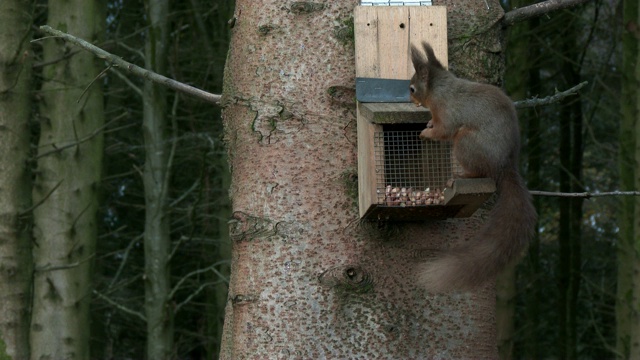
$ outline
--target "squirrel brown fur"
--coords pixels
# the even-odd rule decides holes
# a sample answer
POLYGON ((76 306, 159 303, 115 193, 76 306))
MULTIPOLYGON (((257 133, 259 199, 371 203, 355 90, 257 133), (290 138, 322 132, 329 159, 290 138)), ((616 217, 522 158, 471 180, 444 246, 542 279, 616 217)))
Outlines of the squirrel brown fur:
POLYGON ((501 89, 491 85, 473 82, 458 78, 444 68, 435 56, 433 49, 428 43, 423 42, 426 57, 413 45, 411 51, 412 61, 416 72, 411 80, 410 91, 411 100, 419 106, 429 107, 433 117, 419 136, 424 139, 443 140, 452 140, 454 155, 463 169, 462 178, 491 178, 496 182, 497 200, 488 220, 477 234, 463 245, 442 251, 429 261, 418 265, 418 282, 426 289, 433 292, 446 292, 456 290, 468 290, 481 285, 495 276, 508 265, 516 261, 526 248, 534 232, 537 217, 530 194, 517 170, 520 145, 519 125, 515 108, 512 102, 501 89))

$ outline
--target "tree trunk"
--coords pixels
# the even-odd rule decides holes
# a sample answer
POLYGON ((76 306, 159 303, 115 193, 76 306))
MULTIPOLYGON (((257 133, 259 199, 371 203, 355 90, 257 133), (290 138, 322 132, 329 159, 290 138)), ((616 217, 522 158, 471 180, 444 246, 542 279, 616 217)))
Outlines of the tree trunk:
MULTIPOLYGON (((526 259, 527 269, 526 273, 525 306, 525 333, 523 337, 525 342, 524 357, 535 359, 540 357, 540 344, 542 323, 540 310, 541 292, 544 284, 541 278, 543 272, 540 260, 540 234, 537 225, 536 230, 532 239, 526 259)), ((528 170, 526 175, 527 183, 530 189, 540 189, 542 182, 542 159, 541 150, 543 145, 542 138, 541 116, 538 111, 529 109, 525 113, 526 119, 527 129, 526 141, 528 170)), ((541 93, 540 68, 538 64, 532 64, 528 71, 529 77, 528 86, 530 96, 536 96, 541 93)), ((540 47, 529 45, 528 52, 529 59, 538 59, 540 55, 540 47)), ((529 31, 538 31, 540 21, 538 17, 529 21, 529 31)), ((533 206, 541 212, 541 197, 533 197, 533 206)))
MULTIPOLYGON (((631 0, 623 0, 623 26, 627 27, 622 34, 622 60, 620 73, 622 78, 622 84, 620 104, 621 113, 619 162, 621 190, 634 190, 638 189, 636 181, 638 177, 636 150, 638 142, 636 128, 640 122, 638 118, 640 113, 637 100, 639 95, 638 86, 640 78, 637 67, 640 48, 638 39, 635 33, 627 26, 640 23, 640 7, 637 1, 631 0)), ((638 207, 636 198, 624 197, 621 201, 621 213, 618 223, 620 228, 618 246, 618 261, 616 316, 616 352, 620 358, 629 359, 632 345, 637 349, 640 345, 639 334, 634 334, 632 327, 633 323, 639 321, 636 317, 640 312, 638 299, 633 299, 634 289, 640 288, 640 281, 636 282, 633 276, 636 264, 640 263, 638 255, 637 237, 640 233, 636 224, 638 207)))
MULTIPOLYGON (((581 248, 582 198, 560 198, 559 243, 559 262, 558 275, 559 297, 558 308, 560 317, 559 326, 559 357, 565 359, 577 359, 577 303, 581 277, 581 248)), ((582 177, 582 153, 583 149, 582 138, 582 111, 580 94, 574 97, 568 98, 561 103, 560 116, 560 192, 583 192, 581 181, 582 177)), ((562 15, 565 20, 566 32, 561 41, 561 51, 566 57, 562 64, 562 74, 565 83, 569 86, 580 82, 579 66, 579 54, 576 22, 574 18, 575 14, 565 11, 562 15)))
MULTIPOLYGON (((147 81, 144 86, 143 103, 143 130, 146 155, 144 171, 144 184, 146 211, 144 240, 145 256, 145 310, 147 322, 147 359, 170 359, 173 355, 173 310, 169 295, 171 290, 170 275, 170 226, 167 209, 170 174, 170 149, 167 145, 168 140, 166 134, 168 130, 167 112, 167 101, 165 88, 147 81)), ((166 67, 168 40, 168 27, 169 4, 168 0, 152 0, 148 2, 147 15, 149 26, 146 38, 145 51, 145 68, 161 74, 166 74, 166 67)))
POLYGON ((29 355, 29 321, 32 280, 31 229, 24 213, 31 207, 31 185, 28 158, 30 150, 31 78, 32 54, 30 46, 33 5, 29 0, 8 0, 0 2, 0 170, 0 244, 0 358, 5 358, 5 353, 12 359, 27 359, 29 355))
MULTIPOLYGON (((80 51, 60 40, 48 39, 43 41, 44 59, 41 109, 41 124, 37 169, 33 193, 34 203, 38 205, 34 211, 34 230, 35 244, 33 253, 35 266, 33 308, 31 328, 31 359, 89 359, 89 308, 92 287, 91 278, 97 231, 96 216, 102 166, 103 146, 102 128, 104 123, 103 98, 100 80, 93 83, 103 66, 92 54, 80 51)), ((49 2, 47 22, 94 43, 103 38, 105 6, 102 1, 66 0, 49 2)))
MULTIPOLYGON (((631 333, 630 342, 631 346, 629 358, 634 359, 640 358, 640 197, 635 197, 634 211, 635 215, 633 221, 633 243, 632 256, 633 266, 633 279, 632 277, 633 295, 631 301, 632 306, 631 319, 631 333)), ((636 32, 635 36, 636 46, 635 80, 633 86, 634 86, 636 110, 635 125, 635 163, 636 165, 634 177, 635 189, 640 189, 640 171, 637 166, 640 162, 640 92, 638 88, 640 81, 640 63, 636 60, 640 59, 640 45, 638 45, 639 39, 636 32)), ((640 9, 637 3, 635 5, 635 25, 640 24, 640 9)))
POLYGON ((516 264, 511 264, 508 268, 499 275, 496 282, 496 314, 498 349, 500 359, 504 360, 513 359, 513 354, 515 323, 515 304, 517 291, 516 284, 516 264))
MULTIPOLYGON (((540 18, 534 18, 524 22, 513 25, 508 32, 509 36, 507 67, 507 84, 508 94, 515 100, 523 99, 541 95, 540 66, 540 48, 537 37, 532 35, 540 32, 539 26, 540 18)), ((520 274, 520 297, 524 299, 524 313, 523 320, 518 328, 519 338, 523 348, 518 352, 523 358, 536 359, 540 357, 541 321, 542 317, 540 311, 540 292, 543 286, 541 279, 542 273, 540 261, 540 238, 537 226, 520 274)), ((541 128, 541 115, 538 109, 525 108, 518 111, 520 122, 523 132, 523 151, 526 155, 526 177, 528 188, 536 190, 541 188, 541 151, 542 147, 541 128)), ((531 0, 511 0, 512 8, 519 8, 531 4, 531 0)), ((540 213, 541 205, 540 197, 532 197, 534 206, 540 213)), ((501 353, 501 358, 508 358, 501 353)))
MULTIPOLYGON (((209 342, 207 359, 218 359, 220 356, 220 339, 222 338, 224 322, 224 312, 228 291, 228 282, 224 281, 220 281, 220 274, 228 280, 230 271, 229 260, 231 257, 231 246, 229 238, 229 231, 228 220, 230 216, 230 206, 228 196, 222 195, 217 207, 215 214, 217 219, 218 238, 218 242, 210 252, 215 260, 222 262, 217 268, 217 273, 210 274, 211 282, 219 283, 209 289, 207 295, 208 303, 213 307, 208 316, 208 329, 207 334, 214 340, 209 342)), ((228 164, 225 158, 219 160, 221 166, 217 176, 220 182, 219 189, 229 189, 230 177, 228 164)))
MULTIPOLYGON (((631 301, 632 306, 631 311, 631 322, 630 351, 629 358, 632 359, 640 358, 640 197, 635 197, 633 227, 633 248, 632 252, 633 270, 632 284, 633 288, 633 295, 631 301)), ((639 39, 635 31, 636 53, 636 60, 634 72, 635 76, 634 84, 632 84, 635 95, 635 102, 636 106, 635 117, 635 148, 634 153, 636 166, 634 176, 634 180, 635 190, 640 189, 640 171, 637 166, 640 164, 640 102, 640 92, 638 88, 640 81, 640 65, 637 60, 640 59, 640 50, 639 39)), ((635 19, 633 20, 636 25, 640 24, 640 9, 637 3, 635 5, 635 19)), ((631 23, 624 24, 630 26, 631 23)), ((629 10, 625 9, 625 12, 629 10)))
MULTIPOLYGON (((415 285, 412 264, 422 260, 423 250, 450 246, 473 235, 481 221, 479 216, 467 220, 431 221, 420 223, 359 223, 353 188, 357 158, 354 100, 354 60, 351 16, 356 2, 337 1, 287 6, 277 0, 240 0, 236 2, 235 24, 225 75, 224 116, 232 173, 232 270, 221 355, 222 359, 290 357, 303 358, 431 358, 435 357, 466 358, 497 357, 493 283, 475 292, 440 295, 428 294, 415 285)), ((435 1, 436 5, 448 4, 450 64, 464 77, 501 84, 503 65, 499 26, 492 26, 503 15, 498 1, 481 2, 435 1), (474 42, 467 42, 468 34, 476 29, 489 29, 474 35, 474 42)))
MULTIPOLYGON (((530 22, 526 21, 512 26, 507 35, 508 47, 507 66, 505 78, 505 85, 508 95, 515 100, 526 99, 529 95, 530 80, 528 76, 521 76, 527 74, 530 69, 535 66, 530 55, 531 48, 529 34, 531 28, 530 22)), ((504 360, 513 358, 513 351, 515 339, 515 316, 516 298, 518 290, 516 284, 516 270, 517 264, 513 264, 498 277, 496 288, 497 292, 496 303, 496 311, 499 357, 504 360)), ((517 112, 520 118, 521 128, 529 133, 530 110, 525 109, 517 112)), ((513 0, 510 4, 512 9, 519 8, 530 4, 529 0, 513 0)), ((530 156, 532 152, 528 142, 530 136, 523 136, 524 151, 530 156)), ((528 287, 525 295, 526 297, 534 290, 528 287)))

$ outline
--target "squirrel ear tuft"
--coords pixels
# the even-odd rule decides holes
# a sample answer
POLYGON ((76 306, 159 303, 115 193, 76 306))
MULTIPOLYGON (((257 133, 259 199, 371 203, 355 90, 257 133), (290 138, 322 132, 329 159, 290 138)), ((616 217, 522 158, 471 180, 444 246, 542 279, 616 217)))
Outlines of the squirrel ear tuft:
POLYGON ((411 57, 414 68, 417 72, 424 68, 427 64, 426 60, 421 52, 416 46, 412 45, 411 48, 411 57))
POLYGON ((440 68, 444 68, 437 58, 436 57, 433 49, 430 44, 426 42, 422 42, 427 58, 429 65, 440 68))

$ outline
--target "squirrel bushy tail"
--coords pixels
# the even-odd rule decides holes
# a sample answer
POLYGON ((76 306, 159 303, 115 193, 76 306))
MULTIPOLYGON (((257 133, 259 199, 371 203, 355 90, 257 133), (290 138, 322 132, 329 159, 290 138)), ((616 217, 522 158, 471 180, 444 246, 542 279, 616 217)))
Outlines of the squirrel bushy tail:
POLYGON ((498 198, 488 220, 480 231, 467 242, 451 249, 444 250, 433 259, 418 265, 418 281, 423 287, 432 292, 446 292, 454 290, 467 290, 484 283, 495 276, 509 264, 517 260, 526 247, 533 234, 536 221, 536 211, 532 204, 530 194, 523 182, 523 180, 515 169, 506 169, 497 180, 496 178, 498 198))

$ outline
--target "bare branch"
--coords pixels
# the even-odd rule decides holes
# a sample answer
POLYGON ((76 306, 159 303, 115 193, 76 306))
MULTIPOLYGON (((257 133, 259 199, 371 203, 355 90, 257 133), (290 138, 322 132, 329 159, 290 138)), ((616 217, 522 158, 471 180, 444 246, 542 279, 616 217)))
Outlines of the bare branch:
POLYGON ((142 239, 143 235, 138 235, 132 239, 128 245, 125 249, 125 251, 122 257, 122 260, 117 270, 108 287, 108 289, 111 289, 119 278, 122 271, 127 261, 131 250, 136 243, 142 239))
POLYGON ((36 160, 49 155, 60 152, 66 149, 73 147, 78 146, 83 143, 92 139, 104 131, 108 126, 124 117, 128 115, 127 113, 124 113, 111 120, 106 124, 96 129, 82 138, 77 138, 77 133, 75 141, 61 146, 55 146, 55 144, 48 144, 42 146, 50 146, 54 147, 54 149, 37 155, 33 158, 36 160))
POLYGON ((34 270, 36 272, 46 272, 53 271, 66 270, 71 269, 77 267, 86 262, 91 260, 95 255, 96 254, 93 254, 88 257, 79 261, 62 265, 51 265, 49 264, 45 266, 39 267, 35 267, 34 270))
POLYGON ((29 208, 20 213, 19 216, 24 216, 28 214, 41 205, 48 199, 59 186, 63 183, 64 179, 61 179, 56 185, 51 188, 47 194, 40 199, 37 203, 33 205, 29 208))
POLYGON ((585 81, 569 89, 559 93, 556 89, 556 94, 540 99, 536 97, 530 99, 513 102, 516 108, 525 108, 538 106, 547 105, 558 102, 566 97, 576 94, 580 89, 589 83, 585 81))
POLYGON ((106 72, 110 70, 113 66, 113 64, 109 64, 106 68, 101 71, 89 84, 84 90, 76 102, 79 103, 81 99, 96 81, 103 78, 105 76, 106 72))
POLYGON ((143 96, 143 91, 130 80, 129 79, 126 75, 116 69, 112 67, 110 67, 111 72, 115 74, 122 80, 133 90, 141 97, 143 96))
POLYGON ((93 293, 101 299, 105 301, 117 309, 123 312, 134 316, 139 318, 140 319, 144 322, 146 322, 146 317, 141 313, 130 309, 121 304, 120 304, 99 292, 93 289, 93 293))
POLYGON ((510 11, 505 14, 503 21, 503 26, 509 26, 528 19, 546 14, 550 12, 568 8, 579 5, 590 0, 549 0, 531 5, 510 11))
POLYGON ((127 71, 129 73, 141 77, 145 79, 164 86, 176 91, 191 95, 216 105, 220 104, 221 95, 213 94, 166 77, 123 60, 123 59, 93 45, 84 40, 58 30, 54 29, 47 25, 44 25, 39 28, 44 32, 63 39, 72 43, 94 54, 99 58, 103 59, 107 62, 109 67, 117 67, 127 71))
POLYGON ((587 192, 577 193, 551 192, 544 191, 529 191, 533 195, 539 196, 560 197, 569 197, 584 198, 588 199, 594 197, 617 196, 640 196, 640 191, 619 191, 596 193, 587 192))
POLYGON ((226 283, 228 283, 228 279, 215 268, 221 264, 228 263, 228 261, 224 260, 223 261, 219 261, 205 268, 196 270, 189 273, 179 280, 175 286, 174 286, 169 295, 168 298, 173 298, 178 290, 181 288, 182 284, 192 276, 196 275, 210 271, 214 272, 220 279, 226 283))
POLYGON ((186 298, 185 300, 175 306, 174 313, 178 313, 184 305, 188 304, 192 299, 196 296, 204 289, 209 286, 217 285, 218 284, 222 282, 223 282, 223 280, 219 280, 219 281, 212 282, 208 282, 203 284, 186 298))

